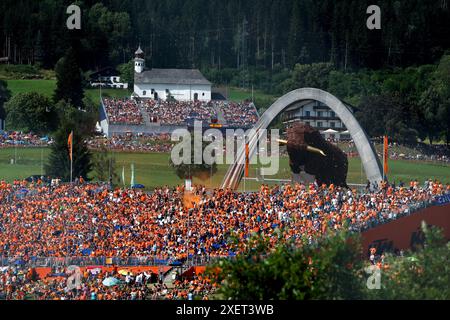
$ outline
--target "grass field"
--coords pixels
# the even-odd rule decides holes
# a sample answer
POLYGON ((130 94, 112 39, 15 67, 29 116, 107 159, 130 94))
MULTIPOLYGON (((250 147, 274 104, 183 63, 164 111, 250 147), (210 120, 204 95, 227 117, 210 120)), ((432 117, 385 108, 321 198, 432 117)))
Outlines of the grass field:
MULTIPOLYGON (((169 154, 162 154, 116 153, 117 173, 120 177, 122 170, 122 166, 125 166, 127 184, 129 184, 131 163, 135 163, 135 182, 144 184, 148 189, 163 185, 174 185, 183 183, 173 172, 168 163, 169 154)), ((0 150, 0 179, 11 181, 16 178, 24 178, 34 174, 41 174, 49 152, 49 149, 37 149, 8 148, 0 150), (16 164, 11 164, 11 159, 16 159, 16 164)), ((389 177, 391 181, 407 181, 411 179, 417 179, 422 182, 429 178, 438 179, 444 182, 450 182, 450 166, 439 164, 398 160, 390 160, 390 167, 391 173, 389 177)), ((8 80, 8 87, 13 95, 22 92, 35 91, 51 97, 56 85, 56 80, 8 80)), ((348 183, 365 183, 366 179, 359 158, 350 158, 349 162, 348 183)), ((228 88, 229 100, 240 101, 251 97, 251 91, 235 88, 228 88)), ((202 183, 208 186, 218 186, 222 180, 227 168, 227 165, 219 165, 217 174, 212 178, 202 183)), ((279 174, 272 178, 280 178, 289 179, 291 175, 287 158, 281 158, 279 174)), ((102 89, 102 94, 114 97, 125 97, 130 95, 130 91, 118 89, 102 89)), ((87 89, 84 93, 94 101, 101 95, 99 89, 87 89)), ((256 189, 261 182, 252 181, 246 181, 245 189, 256 189)), ((272 97, 255 90, 254 94, 255 98, 268 99, 272 97)), ((256 176, 256 166, 251 166, 250 171, 251 178, 256 176)), ((241 187, 244 187, 242 182, 241 187)))
MULTIPOLYGON (((131 173, 131 162, 135 167, 135 183, 140 183, 145 185, 147 189, 152 189, 156 186, 167 185, 171 186, 184 183, 174 173, 168 164, 170 154, 160 153, 113 153, 116 160, 116 173, 120 176, 124 165, 126 182, 129 186, 131 173)), ((46 163, 49 152, 49 148, 5 148, 0 150, 0 179, 11 181, 17 178, 21 179, 36 174, 42 174, 42 164, 46 163), (16 159, 16 164, 11 164, 11 159, 16 159)), ((407 182, 412 179, 417 179, 422 183, 427 178, 438 179, 445 183, 450 183, 450 166, 448 165, 400 160, 390 160, 389 165, 391 172, 389 179, 397 183, 401 180, 407 182)), ((366 180, 359 158, 349 158, 348 182, 364 184, 366 180)), ((203 181, 194 180, 194 183, 201 183, 207 186, 219 187, 228 165, 219 165, 217 174, 211 180, 207 179, 203 181)), ((290 179, 291 175, 287 157, 282 157, 280 161, 280 170, 276 176, 265 178, 277 178, 290 179)), ((261 182, 247 181, 245 185, 246 190, 252 190, 257 189, 261 182)), ((257 165, 250 167, 249 173, 251 177, 256 177, 257 165)), ((241 183, 241 190, 245 184, 241 183)), ((264 181, 270 184, 275 182, 264 181)))
MULTIPOLYGON (((56 80, 7 80, 8 88, 11 92, 12 96, 19 93, 30 92, 37 92, 51 98, 56 87, 56 80)), ((127 90, 119 89, 102 89, 102 95, 112 97, 128 97, 132 94, 127 90)), ((99 89, 85 89, 85 96, 90 97, 93 102, 98 101, 98 97, 101 95, 99 89)))
MULTIPOLYGON (((232 101, 242 101, 246 99, 251 99, 252 97, 252 91, 247 89, 243 89, 239 88, 229 87, 228 90, 228 99, 232 101)), ((275 98, 271 95, 266 94, 259 90, 254 90, 253 93, 253 98, 256 99, 272 99, 275 98)))
MULTIPOLYGON (((39 79, 37 80, 7 80, 8 88, 13 96, 18 93, 31 92, 37 92, 51 98, 56 87, 56 80, 45 80, 39 79)), ((245 90, 243 89, 230 87, 228 90, 229 100, 234 101, 242 101, 246 99, 251 99, 252 95, 251 90, 245 90)), ((131 91, 120 89, 102 89, 102 95, 105 96, 122 98, 123 97, 130 97, 131 91)), ((97 101, 100 94, 100 89, 85 89, 85 96, 90 97, 93 101, 97 101)), ((258 90, 254 90, 254 98, 269 99, 274 97, 263 93, 258 90)))
POLYGON ((56 80, 7 80, 8 89, 11 91, 11 95, 13 96, 19 93, 33 92, 37 92, 44 95, 48 97, 52 96, 56 86, 56 80))

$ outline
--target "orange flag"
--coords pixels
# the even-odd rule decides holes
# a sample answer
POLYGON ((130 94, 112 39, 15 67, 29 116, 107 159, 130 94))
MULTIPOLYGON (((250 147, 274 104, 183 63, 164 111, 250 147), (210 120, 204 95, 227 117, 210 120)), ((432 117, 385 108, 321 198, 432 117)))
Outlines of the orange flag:
POLYGON ((70 136, 69 134, 68 140, 69 156, 71 161, 72 161, 73 141, 73 131, 71 131, 70 136))
POLYGON ((384 174, 386 175, 388 172, 388 137, 386 136, 384 136, 384 144, 383 161, 384 167, 383 165, 384 174))
POLYGON ((245 145, 245 177, 248 177, 249 175, 249 146, 247 142, 245 145))

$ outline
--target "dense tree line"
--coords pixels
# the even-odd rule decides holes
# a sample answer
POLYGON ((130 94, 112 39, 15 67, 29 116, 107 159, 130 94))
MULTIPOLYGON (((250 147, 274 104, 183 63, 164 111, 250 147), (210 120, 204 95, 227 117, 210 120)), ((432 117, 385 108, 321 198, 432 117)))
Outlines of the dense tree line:
POLYGON ((5 81, 1 80, 0 81, 0 120, 3 119, 3 121, 6 117, 6 112, 4 108, 4 103, 9 99, 11 94, 7 87, 7 83, 5 81))
POLYGON ((314 300, 409 299, 414 300, 427 299, 444 300, 450 298, 449 273, 450 244, 446 240, 441 229, 434 227, 428 227, 423 221, 421 229, 424 239, 423 244, 417 246, 412 250, 407 250, 401 257, 390 252, 385 252, 384 265, 381 271, 380 290, 368 289, 367 284, 372 281, 367 277, 374 275, 374 271, 368 271, 369 263, 365 261, 368 257, 361 247, 361 236, 347 231, 330 232, 312 245, 306 242, 301 248, 288 245, 279 246, 268 254, 266 240, 256 235, 249 239, 248 252, 233 259, 223 259, 206 270, 216 283, 220 284, 219 294, 222 299, 249 300, 314 300))
POLYGON ((148 0, 79 0, 75 2, 82 10, 81 30, 77 32, 66 29, 66 8, 73 1, 65 0, 20 1, 6 0, 0 3, 0 56, 9 56, 12 62, 17 64, 38 63, 47 68, 52 68, 69 47, 73 36, 81 38, 82 68, 92 70, 108 65, 117 65, 128 61, 140 42, 147 55, 148 65, 158 67, 232 68, 262 67, 272 69, 279 65, 290 68, 299 63, 329 62, 340 69, 396 67, 434 63, 450 45, 450 39, 447 32, 450 28, 450 12, 448 1, 406 0, 381 0, 377 2, 381 9, 381 30, 368 30, 366 26, 367 8, 373 2, 366 0, 324 1, 302 0, 262 0, 258 1, 222 0, 148 0))
MULTIPOLYGON (((317 87, 328 91, 352 105, 359 120, 371 136, 387 134, 398 141, 413 142, 418 138, 434 141, 450 139, 450 62, 449 58, 450 40, 446 33, 450 26, 450 10, 446 0, 430 2, 425 0, 403 1, 382 0, 377 3, 381 8, 381 30, 368 30, 366 25, 368 1, 264 0, 255 2, 234 0, 224 1, 140 0, 76 1, 82 11, 81 30, 69 31, 66 27, 66 8, 71 2, 66 0, 20 1, 7 0, 0 3, 0 55, 8 55, 13 63, 29 63, 39 67, 55 69, 58 85, 53 98, 55 104, 63 100, 76 107, 82 107, 84 78, 81 71, 95 70, 105 66, 116 66, 125 81, 133 84, 133 65, 130 59, 139 43, 146 53, 147 66, 164 67, 201 68, 206 77, 214 83, 258 89, 277 96, 299 87, 317 87)), ((268 101, 255 101, 262 110, 272 103, 268 101)))
POLYGON ((292 70, 279 73, 276 81, 272 81, 272 86, 270 91, 276 95, 281 95, 298 88, 307 87, 313 87, 325 90, 338 97, 351 106, 358 120, 370 136, 375 137, 385 135, 398 142, 415 144, 418 138, 422 140, 428 139, 430 143, 442 140, 450 144, 450 55, 443 55, 441 59, 435 64, 422 65, 417 67, 397 68, 374 70, 361 69, 353 72, 339 70, 330 63, 296 64, 292 70))

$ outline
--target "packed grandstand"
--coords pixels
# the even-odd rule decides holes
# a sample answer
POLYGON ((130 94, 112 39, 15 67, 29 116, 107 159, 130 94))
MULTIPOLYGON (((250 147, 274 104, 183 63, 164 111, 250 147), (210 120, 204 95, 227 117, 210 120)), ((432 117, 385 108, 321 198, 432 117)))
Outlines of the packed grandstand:
POLYGON ((148 119, 149 123, 156 123, 162 125, 173 125, 178 126, 187 125, 190 121, 195 120, 202 121, 206 123, 217 122, 219 117, 222 125, 232 127, 249 127, 256 123, 258 119, 258 113, 254 104, 250 102, 246 101, 240 103, 228 101, 211 101, 207 102, 203 101, 169 101, 149 99, 145 100, 102 98, 109 124, 136 125, 146 124, 144 119, 148 119))
POLYGON ((391 186, 383 182, 377 191, 344 189, 333 185, 301 184, 269 187, 263 184, 258 192, 240 192, 229 190, 208 190, 199 186, 189 194, 181 187, 162 187, 150 192, 127 189, 111 189, 105 184, 96 184, 79 181, 73 184, 49 184, 39 180, 34 182, 18 181, 0 184, 0 255, 2 270, 0 274, 0 294, 9 299, 33 298, 38 299, 184 299, 189 295, 206 300, 217 288, 193 266, 204 265, 217 258, 231 258, 246 251, 251 244, 248 240, 254 235, 259 234, 268 240, 268 252, 279 244, 292 244, 298 246, 310 244, 330 230, 347 229, 358 232, 413 213, 415 209, 434 202, 435 197, 450 193, 450 185, 431 180, 422 185, 413 180, 407 185, 391 186), (100 265, 94 273, 90 267, 83 270, 78 290, 67 290, 67 274, 57 268, 68 264, 87 265, 100 265), (171 272, 174 265, 185 265, 191 268, 182 274, 171 272), (39 266, 54 267, 45 274, 37 272, 39 266), (109 278, 121 284, 109 285, 109 278), (173 279, 167 285, 166 278, 173 275, 173 279), (123 266, 138 266, 131 271, 123 266))

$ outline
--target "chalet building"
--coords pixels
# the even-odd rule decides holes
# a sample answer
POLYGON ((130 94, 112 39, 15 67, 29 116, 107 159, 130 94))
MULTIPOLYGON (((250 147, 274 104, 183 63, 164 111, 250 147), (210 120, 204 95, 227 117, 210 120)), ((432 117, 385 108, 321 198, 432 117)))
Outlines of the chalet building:
POLYGON ((326 105, 318 101, 310 101, 303 101, 295 104, 287 109, 286 110, 283 116, 283 123, 288 124, 291 122, 300 121, 310 125, 312 127, 320 132, 324 136, 327 138, 340 139, 348 139, 349 137, 348 131, 341 119, 326 105))
POLYGON ((89 81, 91 87, 99 87, 121 89, 128 89, 128 83, 122 82, 118 72, 113 68, 107 67, 95 72, 94 72, 89 75, 89 81))

